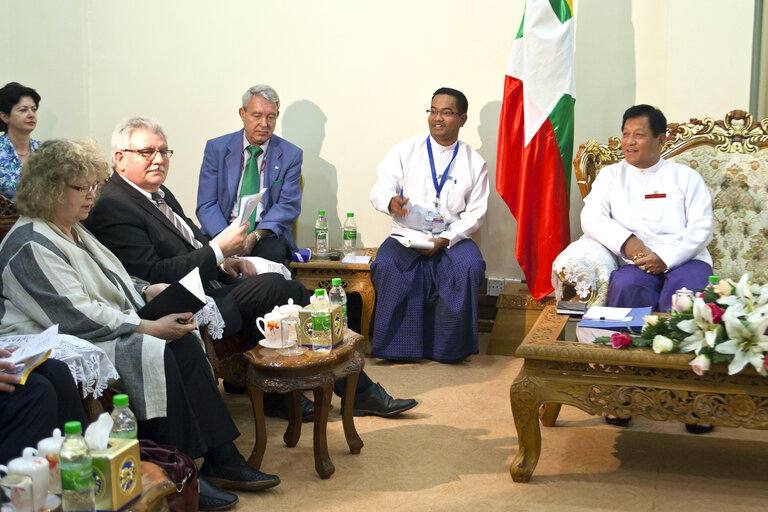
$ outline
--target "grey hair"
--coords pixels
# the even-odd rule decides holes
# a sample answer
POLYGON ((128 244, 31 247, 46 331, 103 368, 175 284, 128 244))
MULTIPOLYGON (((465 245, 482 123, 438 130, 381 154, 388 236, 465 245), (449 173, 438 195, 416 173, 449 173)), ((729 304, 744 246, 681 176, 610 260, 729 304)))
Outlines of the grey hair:
POLYGON ((168 140, 160 124, 153 120, 143 117, 134 117, 124 120, 117 125, 114 130, 111 139, 112 153, 130 148, 130 138, 133 132, 140 129, 159 135, 167 142, 168 140))
POLYGON ((279 110, 280 103, 279 96, 273 88, 265 84, 260 84, 251 87, 246 91, 242 97, 242 107, 245 111, 250 101, 253 96, 259 96, 276 105, 276 108, 279 110))

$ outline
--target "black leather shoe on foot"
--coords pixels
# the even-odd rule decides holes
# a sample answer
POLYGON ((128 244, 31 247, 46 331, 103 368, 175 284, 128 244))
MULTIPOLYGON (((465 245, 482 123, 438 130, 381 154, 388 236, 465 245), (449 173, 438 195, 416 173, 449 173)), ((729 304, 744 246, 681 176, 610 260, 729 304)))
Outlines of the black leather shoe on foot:
POLYGON ((207 511, 226 510, 232 508, 240 499, 234 494, 214 486, 200 475, 198 478, 199 486, 199 503, 198 508, 202 511, 207 511))
POLYGON ((256 491, 267 489, 278 485, 280 482, 279 476, 264 473, 249 466, 241 456, 232 466, 226 465, 215 465, 205 462, 199 472, 210 484, 227 489, 235 490, 256 491))
POLYGON ((703 434, 711 432, 714 428, 714 426, 710 424, 706 423, 700 424, 685 424, 686 431, 692 434, 703 434))
POLYGON ((402 413, 415 407, 418 403, 415 399, 393 399, 383 388, 378 382, 367 391, 361 394, 356 394, 354 401, 353 412, 354 416, 360 416, 373 415, 388 418, 402 413))
MULTIPOLYGON (((265 395, 264 410, 266 416, 288 419, 288 412, 287 397, 284 395, 274 395, 267 398, 270 395, 265 395)), ((310 422, 314 420, 314 403, 303 395, 301 395, 301 406, 302 422, 310 422)), ((333 410, 332 404, 328 410, 333 410)))
POLYGON ((612 425, 621 427, 625 427, 629 425, 631 418, 621 418, 611 415, 603 415, 604 419, 606 423, 612 425))

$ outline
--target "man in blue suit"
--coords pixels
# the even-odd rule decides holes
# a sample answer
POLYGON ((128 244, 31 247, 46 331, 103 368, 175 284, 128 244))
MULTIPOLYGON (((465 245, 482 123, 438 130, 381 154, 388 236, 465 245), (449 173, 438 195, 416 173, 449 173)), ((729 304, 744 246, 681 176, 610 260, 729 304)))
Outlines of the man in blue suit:
POLYGON ((249 88, 243 96, 239 114, 243 122, 243 129, 209 140, 206 145, 200 172, 196 212, 204 233, 212 237, 222 231, 239 214, 240 198, 266 188, 266 192, 252 218, 251 230, 246 240, 246 253, 282 263, 291 256, 296 247, 290 228, 301 211, 301 179, 302 149, 273 134, 279 112, 279 96, 270 86, 261 84, 249 88))

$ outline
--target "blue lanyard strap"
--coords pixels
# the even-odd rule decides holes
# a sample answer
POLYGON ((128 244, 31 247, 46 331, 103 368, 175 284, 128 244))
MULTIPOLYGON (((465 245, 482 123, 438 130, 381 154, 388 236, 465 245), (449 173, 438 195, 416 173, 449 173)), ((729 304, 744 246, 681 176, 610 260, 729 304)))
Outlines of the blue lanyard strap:
POLYGON ((452 157, 441 177, 440 182, 438 182, 430 140, 429 135, 426 140, 426 143, 433 182, 436 192, 437 199, 439 199, 441 191, 447 179, 450 168, 457 155, 459 147, 459 142, 457 141, 452 157))

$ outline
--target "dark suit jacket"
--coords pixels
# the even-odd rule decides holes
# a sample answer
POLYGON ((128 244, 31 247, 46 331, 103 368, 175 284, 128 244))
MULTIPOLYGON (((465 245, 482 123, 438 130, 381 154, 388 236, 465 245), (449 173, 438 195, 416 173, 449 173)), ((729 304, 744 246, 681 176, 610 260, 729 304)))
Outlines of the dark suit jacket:
POLYGON ((171 192, 165 186, 161 187, 165 194, 165 200, 172 210, 182 217, 193 231, 195 238, 203 244, 202 248, 196 249, 186 241, 169 220, 154 204, 115 172, 102 189, 98 200, 84 224, 122 262, 129 274, 153 283, 173 283, 197 266, 207 294, 213 296, 228 326, 241 325, 242 321, 238 307, 233 298, 212 292, 212 282, 217 281, 230 285, 234 280, 218 268, 214 251, 208 244, 209 239, 186 217, 182 208, 171 192))
MULTIPOLYGON (((200 172, 196 213, 204 232, 212 237, 227 227, 229 215, 233 208, 241 175, 243 144, 243 129, 209 140, 206 145, 200 172)), ((301 212, 301 169, 303 157, 301 149, 276 135, 272 135, 265 158, 264 173, 264 184, 267 189, 262 220, 258 224, 259 229, 269 229, 279 236, 285 237, 293 251, 297 250, 291 231, 291 226, 301 212)))

